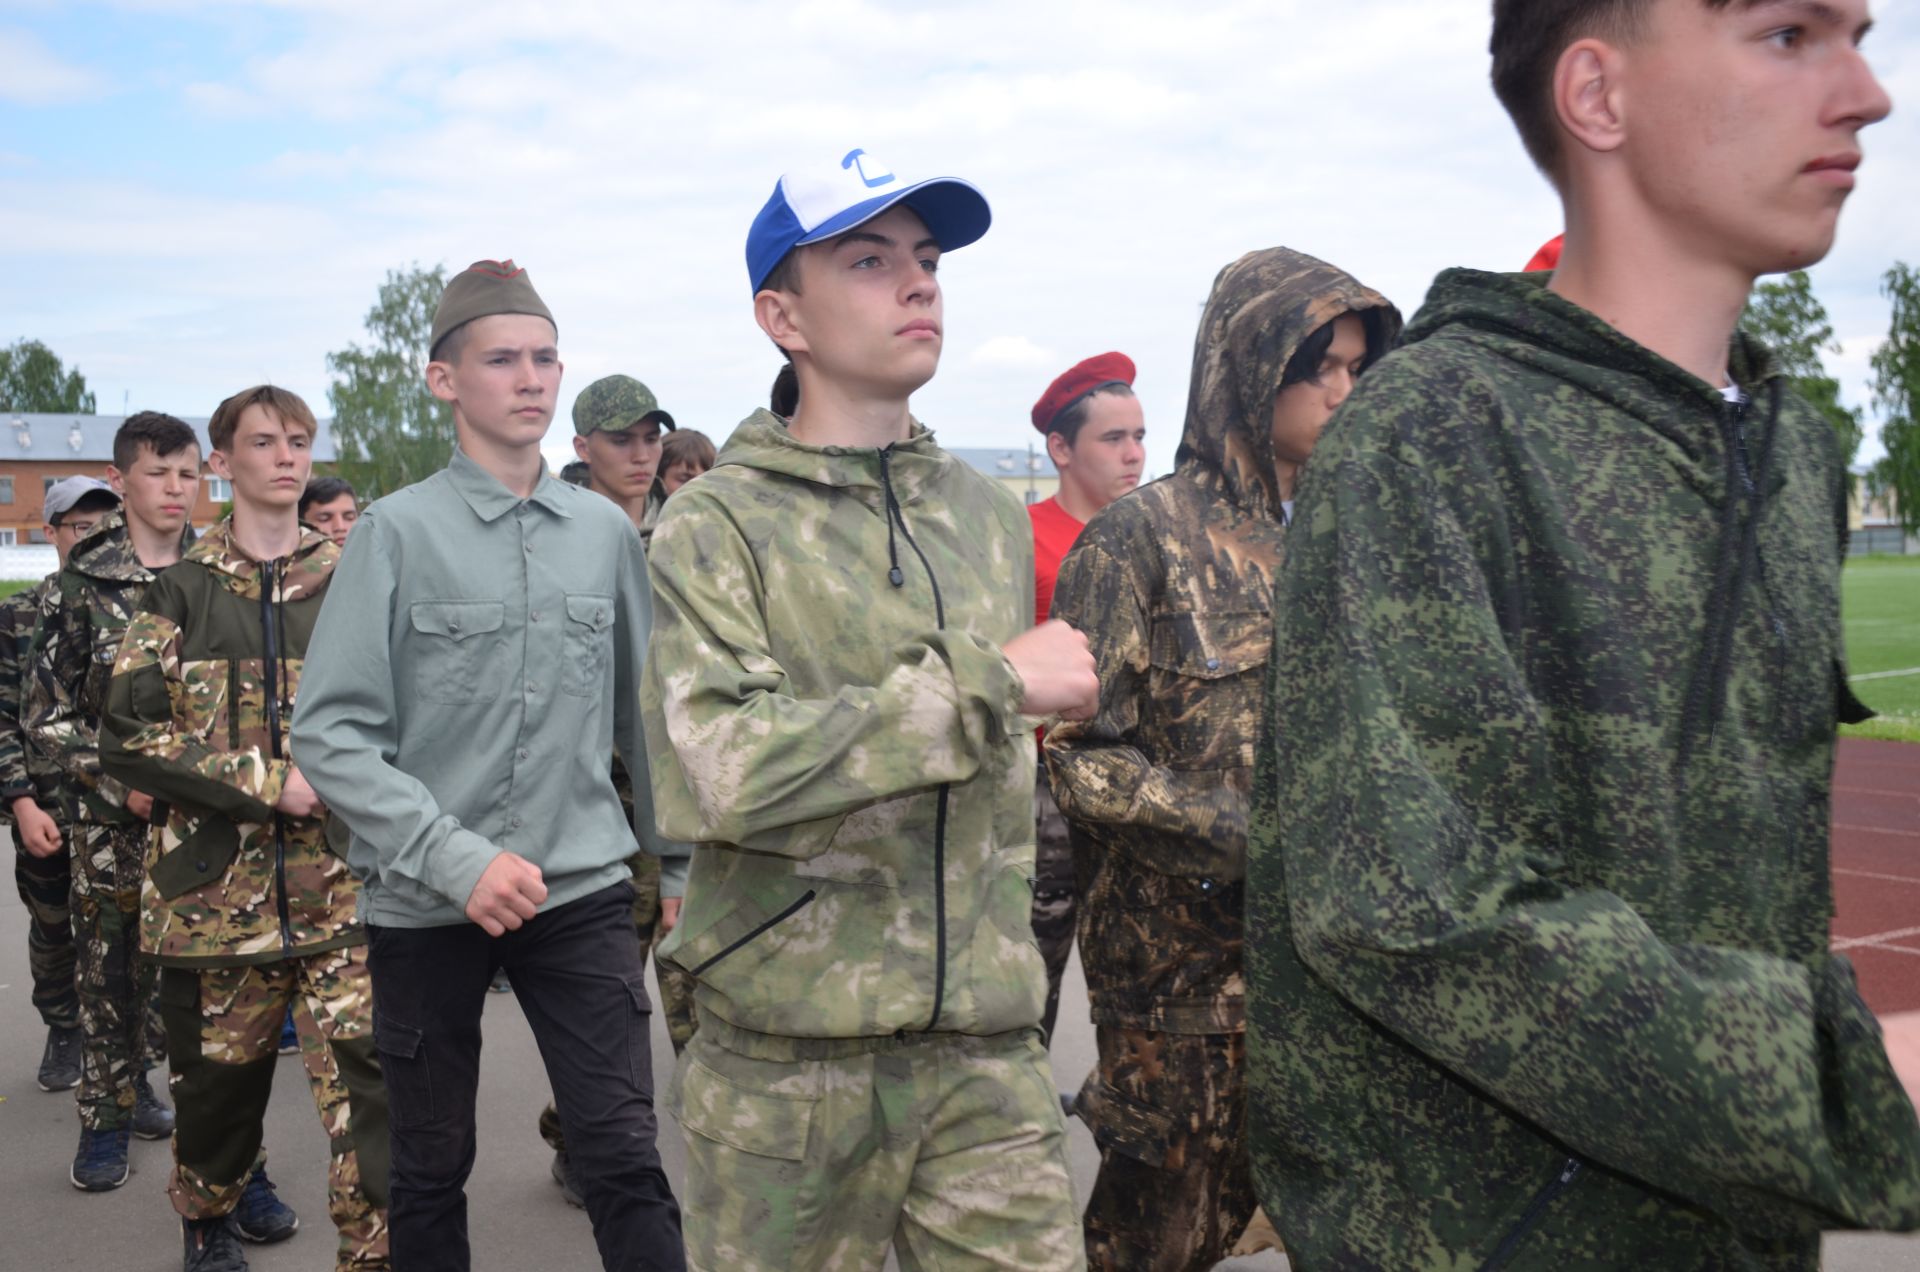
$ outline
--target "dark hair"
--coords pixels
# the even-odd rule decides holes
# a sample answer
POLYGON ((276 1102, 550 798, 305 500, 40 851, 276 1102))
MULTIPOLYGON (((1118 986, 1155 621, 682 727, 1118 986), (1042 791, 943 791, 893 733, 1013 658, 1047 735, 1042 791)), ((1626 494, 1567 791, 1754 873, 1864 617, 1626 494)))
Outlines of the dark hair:
POLYGON ((72 506, 56 516, 49 518, 48 524, 57 528, 62 525, 67 518, 77 513, 108 511, 120 507, 120 500, 108 490, 93 489, 83 493, 72 506))
MULTIPOLYGON (((1552 98, 1552 80, 1561 56, 1575 41, 1592 36, 1618 42, 1635 37, 1652 0, 1494 0, 1491 44, 1493 89, 1512 119, 1528 153, 1538 167, 1551 178, 1559 177, 1561 155, 1556 113, 1552 98)), ((1735 0, 1699 0, 1710 9, 1724 9, 1735 0)))
MULTIPOLYGON (((796 372, 789 353, 775 343, 785 360, 772 385, 769 404, 772 413, 789 419, 798 410, 799 386, 796 372)), ((767 275, 757 290, 774 290, 796 294, 800 293, 798 261, 798 247, 788 251, 767 275)))
POLYGON ((127 417, 115 434, 112 450, 112 464, 122 472, 129 471, 138 461, 141 449, 149 449, 155 457, 163 458, 191 448, 198 458, 199 442, 192 428, 180 419, 158 411, 143 411, 127 417))
POLYGON ((305 430, 310 441, 317 437, 317 422, 311 410, 302 398, 288 390, 268 384, 253 387, 231 396, 220 403, 208 423, 208 436, 213 450, 227 451, 231 447, 241 415, 249 408, 259 406, 274 413, 285 426, 297 426, 305 430))
POLYGON ((1286 365, 1278 388, 1282 390, 1297 383, 1318 382, 1321 368, 1333 341, 1336 324, 1340 317, 1355 316, 1361 320, 1365 334, 1366 350, 1360 370, 1364 372, 1387 353, 1383 317, 1385 311, 1374 308, 1365 310, 1350 310, 1330 320, 1307 337, 1296 350, 1286 365))
POLYGON ((590 484, 590 466, 586 461, 577 459, 564 464, 558 475, 559 480, 570 485, 585 487, 590 484))
POLYGON ((684 429, 672 432, 662 441, 662 451, 657 470, 662 473, 677 462, 692 462, 704 471, 713 467, 717 457, 716 449, 712 441, 699 430, 684 429))
POLYGON ((1101 386, 1088 392, 1059 411, 1047 429, 1048 434, 1060 433, 1070 448, 1077 442, 1077 435, 1089 416, 1091 401, 1104 393, 1119 397, 1133 397, 1134 393, 1130 386, 1118 382, 1101 386))
POLYGON ((297 516, 304 521, 312 505, 330 503, 343 496, 354 498, 357 504, 357 493, 346 479, 336 476, 318 476, 310 479, 305 488, 298 503, 297 516))
POLYGON ((769 405, 772 413, 785 418, 791 418, 797 409, 799 396, 799 386, 796 369, 789 358, 778 372, 771 388, 769 405))

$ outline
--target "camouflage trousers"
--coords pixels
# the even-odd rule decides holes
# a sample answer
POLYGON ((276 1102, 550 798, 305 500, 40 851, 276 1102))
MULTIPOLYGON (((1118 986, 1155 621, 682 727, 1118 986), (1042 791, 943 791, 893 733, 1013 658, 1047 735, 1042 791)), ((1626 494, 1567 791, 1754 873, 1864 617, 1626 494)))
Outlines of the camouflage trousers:
POLYGON ((1101 1025, 1095 1027, 1100 1061, 1079 1095, 1076 1111, 1092 1131, 1102 1159, 1084 1219, 1089 1265, 1103 1272, 1202 1272, 1226 1257, 1256 1211, 1245 1132, 1244 1034, 1172 1034, 1101 1025))
POLYGON ((70 1028, 80 1024, 74 937, 71 919, 72 857, 67 842, 68 829, 62 826, 62 850, 42 859, 17 850, 15 875, 17 890, 29 916, 28 938, 29 962, 33 985, 32 1001, 43 1022, 51 1028, 70 1028))
POLYGON ((363 946, 257 965, 227 968, 165 968, 161 974, 161 1000, 176 1109, 175 1164, 167 1190, 174 1207, 184 1218, 206 1218, 233 1212, 256 1165, 264 1162, 262 1132, 273 1080, 282 1025, 291 1006, 312 1097, 331 1148, 327 1206, 339 1236, 336 1265, 340 1271, 390 1268, 386 1201, 389 1163, 387 1101, 372 1040, 371 983, 363 946))
POLYGON ((136 1101, 135 1080, 155 1063, 166 1047, 154 1004, 155 969, 141 954, 139 896, 144 867, 147 827, 81 824, 72 837, 70 912, 75 960, 75 980, 82 1034, 82 1079, 76 1093, 80 1122, 85 1129, 116 1129, 131 1123, 136 1101))
POLYGON ((1068 825, 1053 798, 1044 762, 1038 771, 1035 796, 1036 848, 1036 878, 1032 910, 1032 925, 1046 969, 1048 989, 1042 1024, 1042 1038, 1051 1042, 1057 1019, 1062 979, 1075 939, 1076 890, 1074 864, 1068 825))
MULTIPOLYGON (((634 891, 633 914, 644 957, 652 954, 659 988, 659 1007, 668 1026, 670 1041, 677 1057, 694 1035, 693 978, 678 966, 660 961, 654 952, 668 934, 661 926, 660 861, 652 853, 640 852, 628 860, 634 891)), ((557 1152, 565 1152, 565 1142, 557 1107, 551 1099, 538 1116, 538 1130, 542 1139, 557 1152)))
POLYGON ((702 1272, 835 1272, 881 1268, 890 1243, 904 1272, 996 1269, 1008 1272, 1071 1272, 1086 1267, 1068 1170, 1065 1126, 1044 1048, 1032 1029, 988 1037, 916 1034, 897 1040, 765 1040, 746 1035, 703 1013, 698 1031, 680 1061, 668 1103, 685 1135, 687 1154, 684 1221, 688 1268, 702 1272), (761 1059, 742 1053, 748 1046, 772 1041, 781 1053, 819 1051, 822 1059, 761 1059), (872 1049, 837 1054, 861 1043, 872 1049))

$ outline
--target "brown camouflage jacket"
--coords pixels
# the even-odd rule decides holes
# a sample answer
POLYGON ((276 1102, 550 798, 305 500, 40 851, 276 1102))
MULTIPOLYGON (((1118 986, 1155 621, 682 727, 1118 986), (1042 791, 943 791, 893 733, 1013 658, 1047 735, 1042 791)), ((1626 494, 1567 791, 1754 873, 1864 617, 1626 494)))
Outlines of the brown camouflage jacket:
POLYGON ((1186 423, 1174 473, 1097 512, 1062 565, 1051 613, 1087 633, 1098 664, 1102 700, 1095 719, 1049 730, 1044 741, 1054 794, 1075 835, 1076 871, 1083 898, 1079 939, 1096 1023, 1180 1033, 1236 1032, 1243 1022, 1241 914, 1251 779, 1272 635, 1272 580, 1283 554, 1284 534, 1271 445, 1272 404, 1288 362, 1306 338, 1344 312, 1382 311, 1389 341, 1397 335, 1401 318, 1384 297, 1324 263, 1283 248, 1250 253, 1220 272, 1197 335, 1186 423))
POLYGON ((39 615, 58 576, 51 576, 0 601, 0 823, 12 823, 12 800, 31 795, 51 816, 62 817, 64 804, 59 787, 60 768, 28 743, 23 715, 32 643, 39 615))
MULTIPOLYGON (((121 512, 105 516, 90 535, 77 544, 44 599, 31 647, 23 716, 28 742, 59 769, 67 803, 62 820, 123 825, 134 820, 125 808, 125 787, 100 771, 98 731, 114 662, 124 633, 155 575, 138 559, 121 512)), ((182 550, 194 541, 190 528, 183 533, 182 550)))
POLYGON ((360 888, 345 864, 345 829, 319 818, 296 818, 274 811, 291 769, 287 739, 307 646, 339 553, 325 535, 306 530, 293 556, 264 564, 246 557, 231 540, 231 520, 223 520, 151 586, 118 654, 101 729, 101 760, 109 776, 153 795, 165 821, 151 840, 142 892, 142 947, 163 964, 217 966, 262 963, 358 943, 364 938, 354 916, 360 888))

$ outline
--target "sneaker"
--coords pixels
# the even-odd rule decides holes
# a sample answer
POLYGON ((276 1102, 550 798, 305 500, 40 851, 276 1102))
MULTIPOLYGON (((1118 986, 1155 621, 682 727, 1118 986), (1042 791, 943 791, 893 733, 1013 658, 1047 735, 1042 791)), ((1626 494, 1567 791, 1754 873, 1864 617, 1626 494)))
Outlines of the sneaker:
POLYGON ((551 1169, 553 1179, 561 1187, 563 1199, 570 1206, 584 1209, 584 1196, 580 1182, 572 1168, 570 1159, 564 1150, 555 1152, 551 1169))
POLYGON ((38 1072, 38 1084, 42 1090, 51 1092, 69 1090, 77 1086, 81 1079, 81 1036, 78 1026, 55 1026, 50 1028, 38 1072))
POLYGON ((249 1266, 230 1215, 198 1220, 186 1219, 182 1221, 185 1248, 183 1266, 185 1272, 246 1272, 249 1266))
POLYGON ((512 984, 505 968, 497 969, 489 985, 490 992, 503 994, 512 992, 512 984))
POLYGON ((232 1215, 235 1230, 242 1239, 257 1244, 271 1244, 290 1238, 300 1226, 294 1210, 278 1199, 274 1186, 265 1174, 264 1167, 257 1167, 247 1184, 241 1198, 232 1215))
POLYGON ((147 1074, 143 1073, 135 1081, 136 1103, 132 1126, 133 1134, 144 1140, 167 1139, 174 1131, 175 1117, 173 1110, 160 1099, 153 1090, 147 1074))
POLYGON ((278 1048, 279 1055, 291 1055, 298 1054, 300 1050, 300 1043, 294 1022, 292 1010, 290 1008, 284 1020, 278 1048))
POLYGON ((82 1127, 79 1144, 70 1172, 70 1180, 77 1189, 93 1192, 111 1191, 125 1184, 130 1172, 128 1153, 131 1131, 130 1125, 112 1129, 92 1130, 82 1127))
POLYGON ((1059 1094, 1059 1101, 1064 1115, 1069 1118, 1077 1116, 1077 1096, 1063 1092, 1059 1094))

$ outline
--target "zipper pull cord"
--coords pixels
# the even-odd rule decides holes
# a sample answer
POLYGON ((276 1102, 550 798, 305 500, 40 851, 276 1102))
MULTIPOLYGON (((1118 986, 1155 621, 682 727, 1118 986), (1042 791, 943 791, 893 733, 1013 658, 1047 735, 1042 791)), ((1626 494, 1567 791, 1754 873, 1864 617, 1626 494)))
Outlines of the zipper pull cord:
POLYGON ((883 490, 883 516, 887 523, 889 562, 888 580, 896 588, 902 588, 904 584, 904 574, 899 565, 896 538, 896 525, 901 516, 890 478, 890 461, 892 444, 878 451, 880 461, 883 490))

